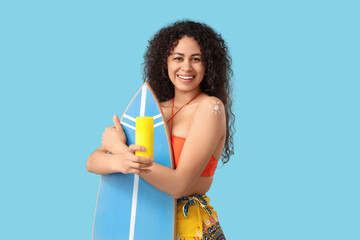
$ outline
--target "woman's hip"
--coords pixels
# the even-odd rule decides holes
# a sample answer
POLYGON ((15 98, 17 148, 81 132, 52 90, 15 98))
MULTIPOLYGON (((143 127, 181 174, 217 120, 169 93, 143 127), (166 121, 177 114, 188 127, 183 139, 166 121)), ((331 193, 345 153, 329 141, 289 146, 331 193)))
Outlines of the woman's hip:
POLYGON ((203 195, 196 194, 194 195, 177 199, 177 240, 197 239, 212 240, 212 239, 221 240, 225 239, 224 235, 221 228, 218 218, 217 213, 214 209, 210 204, 210 199, 205 194, 203 195))

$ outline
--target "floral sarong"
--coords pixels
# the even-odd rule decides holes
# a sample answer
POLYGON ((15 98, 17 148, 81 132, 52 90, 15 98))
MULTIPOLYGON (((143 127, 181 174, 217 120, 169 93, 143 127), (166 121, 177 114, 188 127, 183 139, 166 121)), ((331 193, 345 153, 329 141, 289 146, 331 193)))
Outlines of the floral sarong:
POLYGON ((210 200, 205 194, 203 195, 196 194, 194 195, 177 199, 177 236, 176 240, 225 240, 225 237, 219 223, 216 211, 214 211, 212 206, 209 205, 210 200))

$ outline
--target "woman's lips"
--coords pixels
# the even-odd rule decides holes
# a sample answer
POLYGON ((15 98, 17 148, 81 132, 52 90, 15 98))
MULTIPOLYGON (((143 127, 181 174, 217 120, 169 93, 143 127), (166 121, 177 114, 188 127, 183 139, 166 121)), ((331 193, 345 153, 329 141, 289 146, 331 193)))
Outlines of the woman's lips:
POLYGON ((192 75, 177 75, 177 76, 180 80, 182 82, 186 83, 191 82, 194 78, 196 76, 192 75))

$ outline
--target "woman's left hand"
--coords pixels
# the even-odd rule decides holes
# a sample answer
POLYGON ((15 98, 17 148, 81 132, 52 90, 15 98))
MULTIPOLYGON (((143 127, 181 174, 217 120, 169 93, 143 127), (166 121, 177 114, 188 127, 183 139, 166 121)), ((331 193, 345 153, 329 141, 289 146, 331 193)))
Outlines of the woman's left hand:
POLYGON ((124 147, 126 147, 126 137, 124 132, 121 126, 119 118, 115 115, 114 114, 113 121, 115 126, 109 127, 107 127, 103 133, 102 140, 102 146, 104 146, 108 152, 115 153, 120 153, 124 151, 124 147))

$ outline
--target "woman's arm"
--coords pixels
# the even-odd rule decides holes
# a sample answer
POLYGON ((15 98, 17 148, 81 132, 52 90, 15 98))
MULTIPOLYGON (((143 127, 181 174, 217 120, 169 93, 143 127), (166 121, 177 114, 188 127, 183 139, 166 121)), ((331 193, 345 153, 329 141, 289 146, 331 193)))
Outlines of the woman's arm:
POLYGON ((131 145, 128 147, 124 148, 122 152, 110 154, 107 151, 102 145, 90 155, 87 162, 86 167, 87 171, 97 174, 104 175, 119 172, 127 174, 130 173, 135 173, 139 174, 142 173, 146 174, 152 171, 149 169, 154 161, 152 158, 146 157, 135 156, 134 153, 136 151, 144 151, 144 147, 135 145, 131 145))
POLYGON ((200 102, 195 111, 192 124, 185 142, 178 165, 176 169, 171 169, 156 163, 150 168, 152 173, 139 175, 155 187, 177 198, 187 195, 194 183, 196 183, 220 141, 226 135, 226 119, 223 105, 220 100, 214 97, 210 97, 200 102), (216 104, 219 108, 215 107, 216 104))
POLYGON ((105 148, 101 145, 98 149, 91 153, 87 160, 86 166, 86 170, 93 173, 103 175, 109 174, 114 172, 112 164, 113 162, 114 161, 109 159, 112 157, 111 154, 108 154, 105 148))
POLYGON ((126 138, 121 126, 120 122, 116 114, 113 119, 115 126, 106 128, 103 134, 102 145, 89 156, 87 162, 86 167, 87 171, 97 174, 103 175, 117 172, 128 173, 147 173, 151 171, 149 169, 154 161, 153 158, 136 156, 134 155, 135 151, 143 151, 146 149, 144 147, 135 145, 125 146, 126 138), (112 154, 108 153, 111 152, 112 154))

